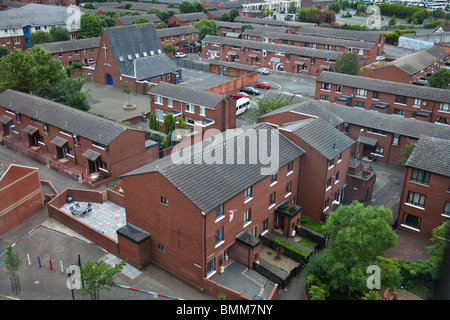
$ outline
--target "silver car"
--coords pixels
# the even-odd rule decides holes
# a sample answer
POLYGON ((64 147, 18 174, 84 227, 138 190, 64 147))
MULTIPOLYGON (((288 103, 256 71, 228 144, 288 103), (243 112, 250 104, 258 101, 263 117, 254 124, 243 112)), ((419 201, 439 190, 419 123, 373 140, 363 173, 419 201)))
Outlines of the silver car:
POLYGON ((257 69, 258 73, 266 75, 270 74, 270 70, 267 68, 259 68, 257 69))

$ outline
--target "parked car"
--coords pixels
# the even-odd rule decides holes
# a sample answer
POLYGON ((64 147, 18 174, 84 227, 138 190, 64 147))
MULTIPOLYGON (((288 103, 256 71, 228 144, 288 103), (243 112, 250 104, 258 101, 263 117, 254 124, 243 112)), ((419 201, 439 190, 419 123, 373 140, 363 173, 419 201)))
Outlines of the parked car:
POLYGON ((377 56, 376 59, 376 61, 381 61, 385 60, 385 57, 383 56, 377 56))
POLYGON ((243 92, 237 92, 239 93, 234 93, 230 94, 230 98, 238 99, 243 98, 247 98, 250 96, 247 93, 243 92))
POLYGON ((269 89, 271 88, 271 84, 267 82, 259 82, 255 84, 255 87, 263 89, 269 89))
POLYGON ((254 95, 258 95, 260 94, 259 90, 256 89, 252 87, 243 87, 242 89, 241 87, 241 92, 244 92, 248 94, 254 95))
POLYGON ((270 70, 267 68, 259 68, 257 69, 258 73, 266 75, 270 74, 270 70))
POLYGON ((186 57, 186 54, 181 52, 177 52, 175 55, 176 58, 182 58, 186 57))

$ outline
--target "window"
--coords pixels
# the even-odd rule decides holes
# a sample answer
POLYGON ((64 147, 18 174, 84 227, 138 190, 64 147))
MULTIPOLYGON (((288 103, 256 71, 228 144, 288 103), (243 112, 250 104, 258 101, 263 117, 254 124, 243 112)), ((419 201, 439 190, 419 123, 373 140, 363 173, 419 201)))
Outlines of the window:
POLYGON ((244 214, 244 224, 246 224, 250 222, 251 222, 251 209, 249 209, 245 211, 244 214))
POLYGON ((328 209, 329 207, 329 199, 326 199, 324 205, 324 211, 328 209))
POLYGON ((357 89, 357 93, 356 94, 357 96, 366 97, 367 95, 367 90, 365 89, 357 89))
POLYGON ((262 224, 262 231, 264 231, 268 230, 268 219, 267 219, 263 221, 262 224))
POLYGON ((405 111, 401 109, 394 109, 393 114, 398 115, 404 116, 405 111))
POLYGON ((164 246, 160 244, 158 244, 158 251, 165 254, 166 252, 166 250, 164 246))
POLYGON ((450 122, 450 119, 449 118, 441 117, 437 116, 436 121, 436 123, 441 124, 447 124, 447 126, 450 122))
POLYGON ((330 99, 328 95, 320 95, 320 100, 325 101, 329 101, 329 99, 330 99))
POLYGON ((384 148, 378 146, 374 148, 376 149, 375 150, 374 153, 378 155, 383 155, 384 149, 384 148))
POLYGON ((339 170, 336 174, 335 179, 335 185, 339 180, 339 170))
POLYGON ((173 105, 173 100, 169 98, 168 99, 168 107, 171 107, 172 109, 173 105))
POLYGON ((331 187, 332 182, 332 178, 330 178, 327 180, 327 184, 326 188, 329 189, 327 188, 331 187))
POLYGON ((291 193, 292 186, 292 182, 290 180, 286 185, 286 196, 290 195, 291 193))
POLYGON ((187 112, 194 113, 194 105, 189 103, 186 103, 185 107, 185 111, 187 112))
POLYGON ((207 275, 209 275, 213 273, 214 271, 215 273, 215 258, 211 260, 207 263, 207 275))
POLYGON ((287 169, 287 173, 293 172, 293 161, 292 161, 288 163, 287 169))
POLYGON ((269 197, 269 205, 271 206, 275 204, 276 202, 276 192, 273 192, 269 197))
POLYGON ((331 168, 334 164, 334 159, 330 159, 332 160, 328 160, 328 168, 331 168))
POLYGON ((336 85, 336 92, 341 93, 342 91, 342 85, 336 85))
POLYGON ((224 207, 222 203, 221 205, 216 208, 216 219, 220 218, 220 217, 224 216, 224 207))
POLYGON ((331 84, 329 83, 322 83, 321 85, 321 89, 324 90, 328 90, 328 92, 331 88, 331 84))
POLYGON ((245 189, 245 200, 247 200, 251 198, 252 196, 252 187, 247 187, 249 188, 245 189))
POLYGON ((395 98, 395 103, 406 104, 407 98, 406 96, 396 95, 395 98))
POLYGON ((421 207, 424 207, 426 196, 415 192, 409 191, 408 194, 407 203, 410 204, 421 207))
POLYGON ((155 103, 158 104, 162 104, 163 102, 162 97, 158 95, 155 95, 155 103))
POLYGON ((221 228, 217 231, 216 230, 215 237, 216 245, 220 244, 223 240, 224 242, 224 229, 223 227, 221 228))
POLYGON ((405 212, 403 219, 403 225, 411 228, 419 230, 420 228, 421 217, 420 219, 419 217, 406 213, 405 212))
POLYGON ((365 103, 360 101, 355 101, 355 107, 364 108, 365 108, 365 103))
POLYGON ((399 137, 398 135, 394 135, 392 145, 398 146, 399 144, 399 137))
POLYGON ((421 101, 421 99, 417 98, 414 99, 413 107, 420 107, 421 101))
POLYGON ((427 185, 429 184, 430 174, 429 172, 415 168, 412 172, 410 181, 411 181, 427 185))
POLYGON ((450 103, 440 103, 439 108, 440 111, 450 112, 450 103))
POLYGON ((167 198, 163 197, 161 197, 161 204, 167 206, 168 206, 168 202, 167 198))
POLYGON ((277 182, 277 174, 276 173, 272 175, 271 178, 271 182, 270 183, 271 185, 277 182))
POLYGON ((374 91, 373 94, 372 98, 378 100, 379 98, 379 94, 381 93, 374 91))
POLYGON ((254 237, 258 236, 257 235, 257 227, 254 227, 254 228, 250 230, 249 234, 254 237))
POLYGON ((444 208, 443 215, 448 216, 450 217, 450 202, 445 202, 444 208))
POLYGON ((202 116, 205 116, 205 107, 200 106, 200 113, 198 113, 202 116))

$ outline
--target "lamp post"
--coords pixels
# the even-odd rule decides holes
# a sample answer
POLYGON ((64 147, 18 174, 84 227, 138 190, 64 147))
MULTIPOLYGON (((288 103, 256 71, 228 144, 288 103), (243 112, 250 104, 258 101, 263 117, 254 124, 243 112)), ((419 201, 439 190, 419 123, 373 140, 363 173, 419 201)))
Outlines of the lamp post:
POLYGON ((358 141, 357 145, 356 158, 356 159, 360 159, 359 149, 361 134, 364 130, 365 129, 360 129, 358 141))

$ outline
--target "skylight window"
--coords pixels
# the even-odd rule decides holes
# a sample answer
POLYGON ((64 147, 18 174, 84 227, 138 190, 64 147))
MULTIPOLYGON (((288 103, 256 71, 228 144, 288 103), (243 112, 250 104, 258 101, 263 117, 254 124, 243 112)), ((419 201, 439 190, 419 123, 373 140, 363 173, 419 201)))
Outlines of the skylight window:
POLYGON ((143 56, 146 57, 147 57, 147 52, 143 52, 143 56))
POLYGON ((162 53, 160 49, 157 50, 160 55, 162 53))
POLYGON ((139 58, 139 54, 137 53, 135 53, 135 57, 138 58, 139 58))
POLYGON ((125 59, 121 56, 119 56, 119 61, 123 62, 124 60, 125 59))
POLYGON ((149 52, 151 53, 149 54, 154 55, 154 52, 152 51, 149 52))
POLYGON ((131 55, 127 55, 128 59, 131 60, 132 60, 132 56, 131 55))

